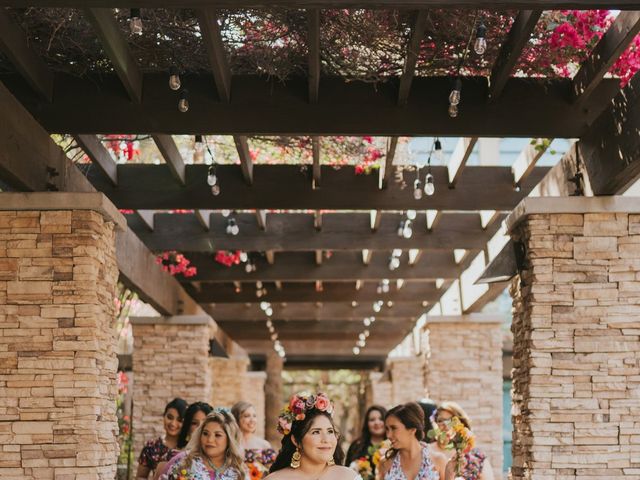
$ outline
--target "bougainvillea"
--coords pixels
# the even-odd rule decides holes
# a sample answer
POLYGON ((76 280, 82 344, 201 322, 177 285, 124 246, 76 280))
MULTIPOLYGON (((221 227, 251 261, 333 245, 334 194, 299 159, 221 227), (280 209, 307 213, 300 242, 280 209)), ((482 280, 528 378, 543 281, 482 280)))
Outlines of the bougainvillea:
POLYGON ((227 267, 231 267, 232 265, 236 265, 241 263, 242 252, 238 250, 234 252, 230 251, 222 250, 217 252, 214 256, 214 260, 219 263, 227 267))
POLYGON ((189 266, 191 262, 182 254, 175 251, 167 251, 157 256, 156 263, 160 264, 163 270, 174 276, 181 275, 188 278, 197 275, 197 268, 193 266, 189 266))

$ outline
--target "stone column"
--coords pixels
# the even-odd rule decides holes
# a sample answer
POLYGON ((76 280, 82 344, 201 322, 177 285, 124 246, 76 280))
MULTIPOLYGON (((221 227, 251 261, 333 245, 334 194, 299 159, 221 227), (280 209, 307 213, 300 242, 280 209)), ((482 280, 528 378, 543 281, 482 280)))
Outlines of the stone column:
POLYGON ((0 194, 0 477, 8 479, 52 479, 75 478, 112 480, 115 476, 118 450, 115 408, 117 363, 114 300, 118 275, 115 254, 115 228, 127 228, 124 219, 102 194, 70 194, 48 193, 0 194), (83 210, 89 204, 100 207, 83 210))
POLYGON ((514 307, 513 434, 513 479, 636 479, 640 477, 640 217, 640 205, 637 198, 611 197, 582 198, 527 198, 507 220, 513 241, 522 242, 525 255, 511 289, 514 307))
POLYGON ((258 371, 253 371, 245 373, 244 382, 243 395, 242 399, 253 404, 256 410, 258 420, 258 424, 256 433, 259 437, 264 438, 266 429, 265 400, 265 384, 267 377, 266 372, 258 371))
POLYGON ((277 418, 283 406, 284 406, 282 373, 283 367, 283 359, 275 352, 268 352, 266 359, 266 370, 265 399, 265 438, 275 447, 279 448, 280 444, 281 436, 276 430, 277 418))
MULTIPOLYGON (((234 404, 240 400, 245 400, 245 379, 249 362, 247 357, 236 358, 236 357, 228 358, 212 357, 209 359, 210 373, 212 379, 211 404, 215 407, 220 407, 231 408, 234 404)), ((248 398, 247 401, 252 401, 248 398)))
POLYGON ((414 402, 425 396, 424 379, 424 375, 423 371, 424 365, 424 359, 420 356, 406 357, 389 358, 387 367, 389 374, 391 386, 390 398, 391 402, 389 407, 408 402, 414 402))
POLYGON ((367 384, 367 399, 366 406, 373 405, 373 404, 383 406, 386 408, 393 406, 391 382, 389 380, 388 375, 382 372, 371 372, 369 375, 369 380, 367 384))
POLYGON ((503 441, 502 424, 503 414, 502 325, 505 319, 495 316, 473 315, 428 317, 426 331, 429 338, 429 351, 425 373, 425 383, 429 396, 438 403, 448 400, 454 401, 461 405, 472 420, 472 429, 477 438, 478 446, 487 453, 492 465, 495 477, 499 480, 502 476, 503 452, 503 441))
POLYGON ((162 417, 166 403, 176 397, 180 397, 191 403, 197 401, 210 402, 212 387, 209 360, 210 341, 215 335, 216 327, 211 317, 205 315, 158 317, 139 317, 131 318, 134 339, 133 370, 135 381, 133 400, 133 413, 134 453, 138 455, 145 441, 163 434, 162 417))

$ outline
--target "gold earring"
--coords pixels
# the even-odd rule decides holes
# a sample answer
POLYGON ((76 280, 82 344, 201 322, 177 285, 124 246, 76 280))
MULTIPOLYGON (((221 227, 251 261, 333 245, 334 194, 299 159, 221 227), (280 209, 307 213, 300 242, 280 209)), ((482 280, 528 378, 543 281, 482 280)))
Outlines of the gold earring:
POLYGON ((327 463, 328 466, 334 466, 335 464, 335 462, 333 458, 331 458, 327 463))
POLYGON ((301 454, 298 448, 295 449, 297 450, 293 453, 292 458, 290 464, 291 468, 296 469, 300 467, 301 454))

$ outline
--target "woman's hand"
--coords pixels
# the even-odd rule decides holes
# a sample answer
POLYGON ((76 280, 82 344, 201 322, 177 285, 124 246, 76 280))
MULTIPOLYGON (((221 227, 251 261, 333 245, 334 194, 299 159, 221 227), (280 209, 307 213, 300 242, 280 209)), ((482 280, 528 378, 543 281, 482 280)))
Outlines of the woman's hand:
POLYGON ((457 454, 452 457, 451 457, 447 463, 445 470, 445 479, 443 480, 454 480, 456 473, 456 468, 458 461, 458 453, 455 453, 457 454))

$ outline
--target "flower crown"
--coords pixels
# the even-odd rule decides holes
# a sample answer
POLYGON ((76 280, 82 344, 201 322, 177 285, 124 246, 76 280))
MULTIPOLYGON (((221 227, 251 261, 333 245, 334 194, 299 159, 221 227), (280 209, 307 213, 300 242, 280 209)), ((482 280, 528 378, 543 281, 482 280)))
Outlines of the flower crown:
POLYGON ((331 414, 333 413, 333 405, 327 395, 320 392, 315 395, 305 392, 301 392, 292 396, 288 404, 282 410, 278 418, 277 430, 283 435, 288 435, 291 431, 292 425, 294 421, 301 421, 305 419, 308 412, 314 409, 331 414))

